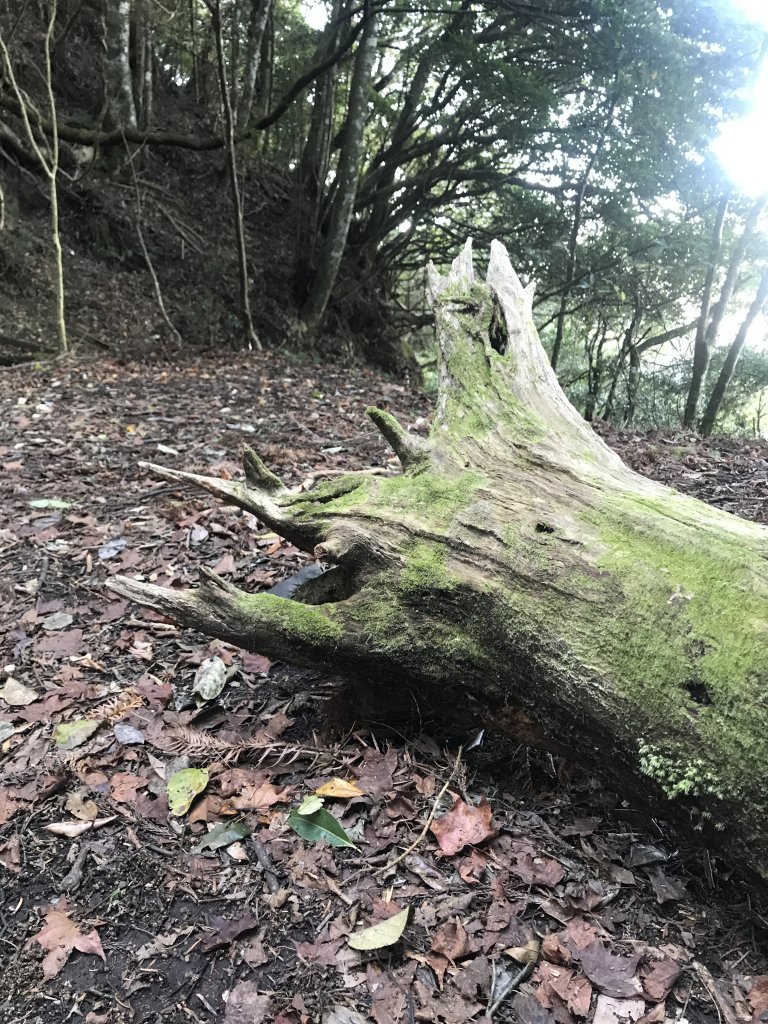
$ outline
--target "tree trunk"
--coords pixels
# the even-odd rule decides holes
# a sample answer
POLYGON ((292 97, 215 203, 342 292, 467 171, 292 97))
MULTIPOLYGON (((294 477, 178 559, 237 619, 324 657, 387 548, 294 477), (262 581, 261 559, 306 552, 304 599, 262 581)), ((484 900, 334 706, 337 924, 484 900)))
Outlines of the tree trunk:
MULTIPOLYGON (((296 264, 294 278, 294 293, 300 305, 305 303, 317 271, 316 256, 321 215, 330 163, 336 101, 336 88, 339 70, 337 65, 333 65, 316 80, 313 94, 309 129, 297 170, 299 191, 302 202, 306 204, 306 211, 299 219, 296 234, 296 264)), ((333 0, 327 25, 315 55, 315 64, 338 49, 341 26, 340 18, 342 7, 341 0, 333 0)))
POLYGON ((251 0, 251 8, 242 88, 237 108, 236 126, 240 132, 247 127, 250 118, 258 76, 264 36, 272 5, 272 0, 251 0))
POLYGON ((400 459, 403 472, 390 478, 351 473, 306 493, 289 493, 253 452, 246 452, 243 484, 150 466, 162 479, 194 484, 251 512, 276 532, 334 568, 299 588, 295 600, 243 593, 207 569, 199 589, 179 591, 117 576, 109 587, 200 631, 281 660, 329 667, 388 689, 398 680, 435 695, 447 708, 481 702, 497 721, 508 707, 517 708, 581 761, 605 772, 631 796, 665 806, 680 823, 693 826, 736 861, 768 876, 768 701, 768 531, 632 473, 579 416, 562 393, 532 324, 530 289, 522 289, 502 245, 493 242, 486 284, 475 283, 469 242, 446 278, 429 269, 440 350, 439 396, 429 442, 407 433, 388 413, 372 408, 368 413, 400 459))
POLYGON ((318 261, 318 269, 301 313, 301 320, 310 331, 317 329, 321 323, 334 286, 346 243, 357 191, 371 76, 377 49, 377 16, 375 12, 366 12, 366 21, 357 51, 349 92, 348 111, 343 144, 336 175, 336 193, 330 214, 327 236, 318 261))
POLYGON ((240 315, 245 346, 249 349, 261 350, 262 346, 253 326, 250 303, 250 286, 243 211, 238 178, 234 118, 229 89, 224 51, 224 44, 221 19, 220 0, 213 0, 210 8, 217 55, 217 66, 221 104, 227 144, 227 164, 233 208, 233 222, 238 261, 240 315))
POLYGON ((734 373, 752 323, 762 311, 768 298, 768 267, 763 272, 755 297, 729 349, 701 421, 700 430, 705 437, 712 433, 725 393, 734 373))
POLYGON ((682 424, 688 428, 694 428, 701 394, 704 387, 709 362, 710 350, 707 330, 711 304, 713 286, 721 251, 723 228, 729 200, 729 196, 725 195, 719 203, 714 224, 707 269, 705 277, 701 306, 694 344, 692 372, 682 424))
POLYGON ((131 0, 103 0, 103 14, 106 56, 106 72, 105 76, 107 92, 106 103, 109 127, 137 128, 137 123, 130 58, 131 0))

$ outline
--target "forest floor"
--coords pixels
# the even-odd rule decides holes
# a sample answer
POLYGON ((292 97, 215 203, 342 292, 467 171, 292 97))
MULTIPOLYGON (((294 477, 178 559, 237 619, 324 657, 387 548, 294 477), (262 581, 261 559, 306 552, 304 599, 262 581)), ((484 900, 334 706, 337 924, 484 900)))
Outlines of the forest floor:
MULTIPOLYGON (((328 471, 386 466, 388 454, 362 412, 372 401, 389 409, 413 430, 426 430, 431 402, 424 395, 366 372, 241 354, 164 366, 78 361, 0 373, 0 563, 0 945, 0 1019, 6 1024, 197 1022, 308 1024, 517 1021, 528 1024, 768 1021, 768 915, 749 887, 730 876, 729 866, 629 805, 603 782, 534 750, 431 733, 399 735, 363 720, 339 733, 339 682, 318 672, 295 670, 185 631, 109 595, 103 584, 114 573, 136 573, 184 586, 204 564, 249 590, 268 589, 307 558, 240 511, 154 481, 136 465, 144 459, 221 475, 237 475, 242 442, 251 443, 291 487, 328 471), (333 779, 337 794, 325 802, 357 848, 338 848, 301 839, 287 822, 291 809, 333 779), (412 912, 402 940, 358 952, 347 936, 408 908, 412 912), (178 772, 187 769, 199 796, 177 806, 178 772), (207 698, 192 689, 216 680, 213 666, 224 670, 207 698)), ((766 521, 768 444, 754 441, 698 441, 688 436, 618 434, 601 431, 634 468, 738 514, 766 521)))

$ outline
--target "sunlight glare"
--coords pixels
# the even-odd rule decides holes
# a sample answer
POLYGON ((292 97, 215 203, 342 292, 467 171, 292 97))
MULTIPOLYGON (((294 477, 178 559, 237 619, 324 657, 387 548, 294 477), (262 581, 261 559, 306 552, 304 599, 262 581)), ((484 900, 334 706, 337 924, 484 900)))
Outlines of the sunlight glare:
POLYGON ((768 135, 765 128, 768 123, 768 66, 764 65, 753 88, 751 107, 742 118, 724 125, 719 136, 712 144, 712 149, 727 174, 737 187, 748 196, 755 198, 768 190, 768 135))
MULTIPOLYGON (((764 62, 751 91, 751 102, 749 108, 742 118, 723 125, 719 137, 713 141, 711 148, 727 175, 740 191, 751 197, 756 197, 768 191, 768 136, 765 131, 768 120, 768 65, 764 62)), ((732 7, 750 21, 768 30, 768 3, 764 0, 730 0, 732 7)))
POLYGON ((328 14, 325 3, 320 0, 304 0, 300 5, 301 13, 305 21, 310 28, 317 30, 322 30, 326 25, 328 18, 328 14))

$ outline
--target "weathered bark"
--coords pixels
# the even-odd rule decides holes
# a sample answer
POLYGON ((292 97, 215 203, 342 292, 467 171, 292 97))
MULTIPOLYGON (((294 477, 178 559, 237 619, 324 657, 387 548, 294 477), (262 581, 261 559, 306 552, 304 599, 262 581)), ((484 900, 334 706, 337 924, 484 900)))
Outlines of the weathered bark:
POLYGON ((181 592, 118 576, 110 587, 185 624, 240 646, 290 661, 324 666, 389 687, 399 678, 450 703, 475 698, 498 715, 506 705, 520 709, 583 762, 605 771, 629 793, 652 802, 667 798, 669 811, 719 844, 731 857, 768 877, 768 702, 768 530, 686 497, 631 472, 585 423, 564 397, 532 324, 530 290, 522 288, 501 245, 493 242, 486 284, 475 283, 469 243, 447 277, 429 273, 440 347, 439 398, 429 441, 410 435, 385 411, 369 413, 399 458, 403 472, 390 478, 353 473, 304 493, 290 493, 252 452, 245 455, 245 482, 223 481, 153 466, 160 478, 193 484, 254 513, 263 523, 334 568, 299 588, 296 600, 243 593, 206 570, 200 588, 181 592))

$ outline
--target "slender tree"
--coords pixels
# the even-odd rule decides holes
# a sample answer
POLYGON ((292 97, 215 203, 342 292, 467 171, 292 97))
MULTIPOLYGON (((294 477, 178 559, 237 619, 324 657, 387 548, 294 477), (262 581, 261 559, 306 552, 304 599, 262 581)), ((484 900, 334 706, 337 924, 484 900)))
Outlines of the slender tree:
POLYGON ((45 84, 49 109, 51 130, 47 149, 43 141, 39 141, 30 116, 30 105, 16 78, 10 52, 0 30, 0 54, 2 54, 4 70, 18 105, 29 143, 48 182, 51 234, 54 253, 56 312, 58 345, 61 353, 67 353, 69 349, 65 310, 65 289, 63 259, 59 220, 58 178, 60 166, 60 148, 56 107, 53 84, 52 47, 57 15, 57 0, 51 0, 49 15, 44 41, 45 84))
POLYGON ((748 333, 753 323, 763 310, 768 300, 768 266, 763 271, 755 296, 743 321, 734 339, 729 348, 724 362, 712 391, 700 424, 700 432, 705 436, 709 436, 713 430, 729 384, 733 376, 747 338, 748 333))
POLYGON ((318 268, 310 292, 301 312, 302 323, 311 331, 316 330, 321 323, 334 286, 344 252, 357 194, 358 178, 362 158, 364 133, 371 77, 377 50, 377 13, 366 4, 365 22, 356 55, 349 89, 348 110, 343 143, 336 174, 336 191, 330 213, 326 238, 318 263, 318 268))
POLYGON ((237 105, 236 128, 241 131, 246 128, 250 119, 260 67, 263 46, 266 28, 272 9, 273 0, 251 0, 248 33, 242 85, 237 105))
POLYGON ((250 304, 250 285, 243 213, 238 174, 234 116, 231 101, 224 48, 220 0, 205 0, 211 15, 217 58, 217 67, 221 106, 226 138, 226 160, 230 183, 233 211, 233 224, 237 251, 239 275, 239 303, 244 342, 247 348, 261 350, 262 346, 253 325, 250 304))

